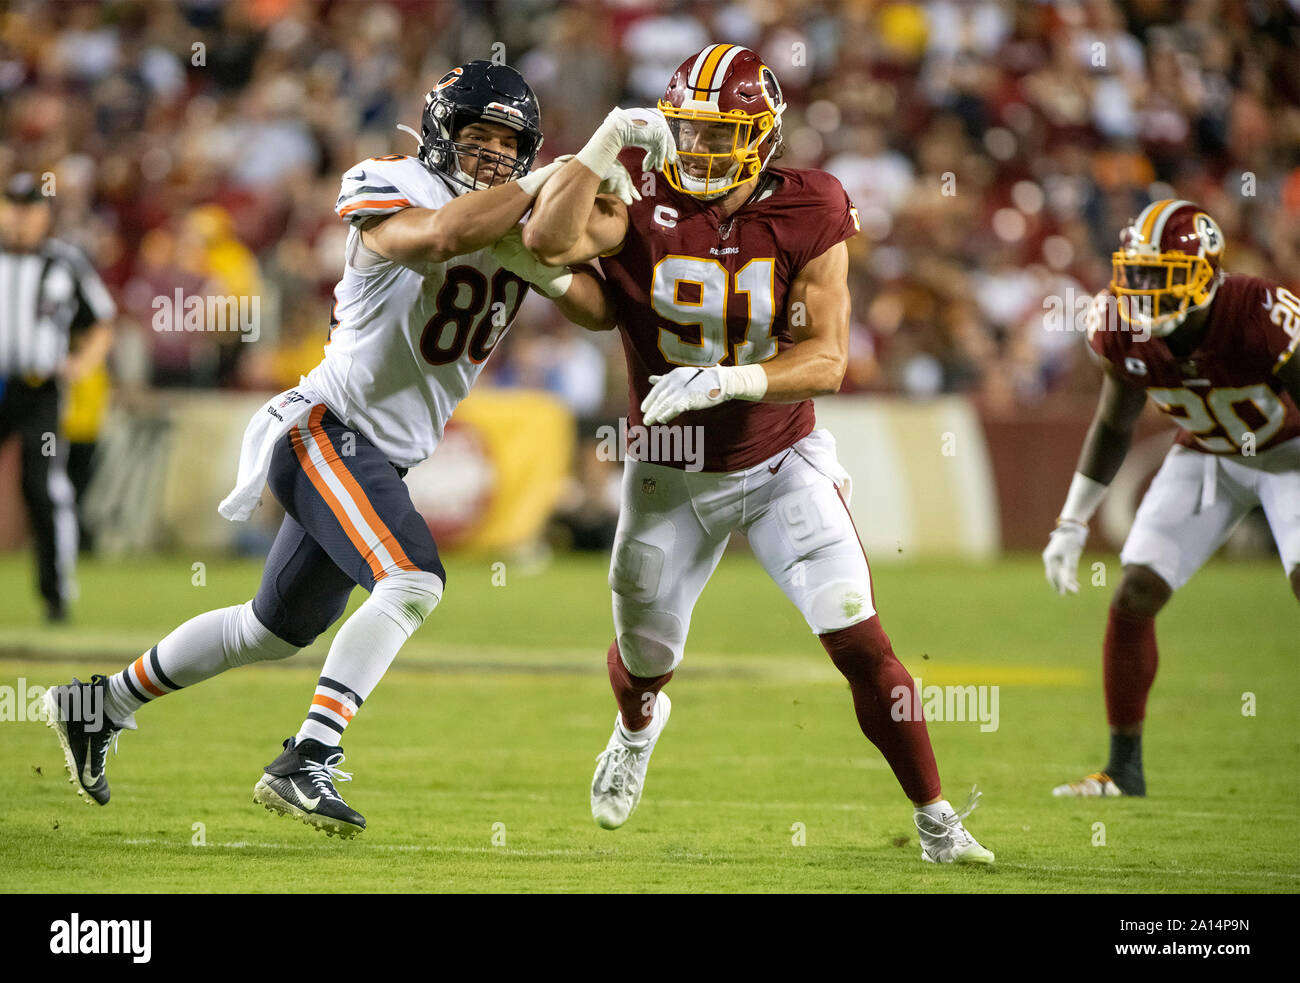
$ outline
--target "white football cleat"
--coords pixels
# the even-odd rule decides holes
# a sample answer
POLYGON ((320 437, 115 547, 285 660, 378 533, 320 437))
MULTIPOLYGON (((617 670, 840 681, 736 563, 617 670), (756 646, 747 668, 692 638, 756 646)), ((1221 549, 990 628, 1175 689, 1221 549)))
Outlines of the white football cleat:
POLYGON ((671 710, 671 702, 666 694, 660 692, 656 698, 654 713, 645 739, 637 744, 626 744, 620 736, 620 728, 617 717, 614 731, 605 750, 597 758, 597 765, 591 787, 591 806, 593 818, 604 829, 616 829, 625 823, 639 803, 651 754, 667 723, 671 710))
POLYGON ((1053 790, 1053 795, 1057 797, 1117 797, 1125 795, 1115 782, 1105 772, 1096 772, 1077 782, 1072 782, 1057 786, 1053 790))
POLYGON ((922 860, 935 863, 992 864, 995 859, 994 853, 980 845, 963 826, 962 821, 974 808, 981 794, 973 788, 972 793, 965 808, 959 813, 955 812, 945 799, 936 804, 941 807, 941 815, 937 818, 918 809, 914 809, 914 822, 918 831, 922 849, 922 860))

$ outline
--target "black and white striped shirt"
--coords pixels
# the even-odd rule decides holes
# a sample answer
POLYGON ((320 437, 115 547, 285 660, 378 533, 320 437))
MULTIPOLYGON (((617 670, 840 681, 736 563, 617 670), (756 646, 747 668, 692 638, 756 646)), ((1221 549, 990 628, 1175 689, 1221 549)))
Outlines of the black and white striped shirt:
POLYGON ((116 307, 108 291, 86 257, 77 248, 56 239, 48 239, 32 252, 9 251, 0 246, 0 378, 35 376, 45 379, 56 374, 66 359, 72 334, 97 322, 116 317, 116 307))

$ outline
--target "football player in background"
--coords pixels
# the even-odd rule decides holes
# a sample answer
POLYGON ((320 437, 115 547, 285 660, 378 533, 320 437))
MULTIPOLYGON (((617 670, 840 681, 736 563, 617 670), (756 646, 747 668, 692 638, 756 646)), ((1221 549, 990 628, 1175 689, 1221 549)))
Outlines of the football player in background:
MULTIPOLYGON (((406 470, 433 454, 448 418, 509 326, 531 282, 586 328, 606 328, 607 306, 595 272, 540 267, 519 245, 518 225, 557 163, 529 173, 542 141, 539 107, 531 89, 513 68, 475 60, 448 72, 426 98, 418 158, 397 155, 366 159, 344 174, 335 212, 350 225, 324 359, 297 387, 270 399, 245 432, 237 487, 220 507, 227 519, 247 519, 267 483, 286 511, 255 598, 244 604, 205 613, 187 621, 122 671, 50 690, 46 705, 78 794, 103 805, 110 799, 105 769, 108 748, 122 728, 135 729, 134 712, 148 703, 237 666, 293 656, 339 619, 356 584, 371 594, 337 632, 302 724, 255 786, 254 801, 334 835, 356 836, 366 822, 336 791, 345 729, 406 641, 438 604, 446 576, 434 542, 403 481, 406 470), (103 705, 103 721, 77 709, 103 705)), ((604 185, 630 197, 628 180, 604 185)))
POLYGON ((891 716, 900 689, 915 706, 913 678, 896 658, 876 613, 868 564, 847 509, 849 482, 828 432, 815 430, 812 397, 838 391, 845 370, 850 308, 846 242, 859 228, 856 213, 839 183, 824 172, 768 166, 781 149, 782 94, 776 77, 752 50, 716 43, 685 60, 673 76, 657 111, 615 109, 581 152, 547 184, 525 228, 523 242, 545 262, 561 265, 599 257, 622 333, 631 382, 630 427, 698 427, 703 436, 702 471, 692 472, 679 461, 626 460, 621 512, 610 572, 616 637, 606 658, 619 713, 591 785, 592 816, 605 829, 623 825, 640 800, 652 751, 670 718, 671 702, 661 690, 683 658, 692 610, 734 531, 745 533, 759 562, 800 611, 850 685, 860 728, 883 754, 913 805, 925 861, 992 863, 944 798, 923 715, 891 716), (629 205, 598 194, 602 178, 618 163, 663 175, 639 186, 644 198, 629 205), (642 130, 670 133, 666 153, 625 150, 625 134, 642 130))
POLYGON ((1101 397, 1060 517, 1043 554, 1048 581, 1061 595, 1078 591, 1077 568, 1092 516, 1128 452, 1135 423, 1148 397, 1180 427, 1177 439, 1143 499, 1120 556, 1124 572, 1111 604, 1103 645, 1105 699, 1111 736, 1109 760, 1103 770, 1053 789, 1056 796, 1145 796, 1141 743, 1146 702, 1158 667, 1154 617, 1219 547, 1246 514, 1260 505, 1268 520, 1293 592, 1300 600, 1300 410, 1300 299, 1281 285, 1257 277, 1227 274, 1221 270, 1225 241, 1217 223, 1197 205, 1183 200, 1160 200, 1148 206, 1122 234, 1109 290, 1098 295, 1089 311, 1088 342, 1104 369, 1101 397))

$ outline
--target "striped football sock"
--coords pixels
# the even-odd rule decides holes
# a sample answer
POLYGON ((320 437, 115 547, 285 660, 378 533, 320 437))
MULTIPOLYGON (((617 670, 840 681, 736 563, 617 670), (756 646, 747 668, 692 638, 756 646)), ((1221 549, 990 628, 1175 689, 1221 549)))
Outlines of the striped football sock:
POLYGON ((139 708, 161 696, 206 680, 234 666, 262 660, 283 658, 297 651, 295 647, 276 638, 256 618, 249 603, 203 612, 181 624, 133 663, 109 678, 105 709, 110 720, 127 720, 139 708))
POLYGON ((141 707, 155 699, 183 688, 168 677, 161 667, 158 655, 158 645, 151 649, 120 672, 108 678, 108 695, 106 700, 105 711, 110 720, 125 720, 141 707))
POLYGON ((309 712, 296 736, 299 740, 312 739, 328 746, 338 746, 343 733, 353 716, 379 683, 401 647, 420 622, 415 619, 398 619, 393 613, 401 611, 386 596, 389 588, 384 586, 397 578, 382 580, 373 593, 344 623, 336 635, 326 658, 309 712))
POLYGON ((296 737, 296 743, 309 738, 328 746, 339 746, 343 732, 363 703, 363 699, 342 683, 323 675, 319 678, 310 709, 296 737))

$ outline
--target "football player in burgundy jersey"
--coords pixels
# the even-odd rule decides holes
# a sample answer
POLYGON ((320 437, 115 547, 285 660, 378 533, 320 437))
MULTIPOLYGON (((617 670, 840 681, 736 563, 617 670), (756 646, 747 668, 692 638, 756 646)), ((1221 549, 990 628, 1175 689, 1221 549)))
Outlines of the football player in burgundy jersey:
POLYGON ((800 611, 849 683, 860 727, 884 755, 914 808, 925 861, 990 863, 995 858, 964 829, 960 815, 942 798, 938 772, 911 676, 897 659, 876 613, 868 564, 847 510, 849 483, 828 433, 816 429, 811 397, 837 392, 845 371, 849 318, 846 240, 858 231, 857 214, 837 180, 824 172, 768 166, 781 147, 782 95, 776 76, 751 49, 716 43, 687 59, 675 72, 656 111, 615 109, 577 157, 551 179, 524 229, 524 243, 544 262, 560 265, 600 258, 622 336, 630 377, 629 433, 677 431, 656 446, 688 447, 687 427, 702 438, 703 452, 697 459, 629 452, 610 575, 616 636, 606 658, 619 712, 590 789, 593 818, 606 829, 623 825, 639 801, 650 755, 672 712, 669 697, 660 691, 682 659, 693 608, 734 530, 746 535, 756 557, 800 611), (655 175, 638 183, 642 197, 628 205, 597 193, 602 178, 620 163, 655 175), (661 132, 665 146, 642 139, 646 151, 625 151, 627 133, 661 132))
POLYGON ((1088 342, 1104 369, 1102 393, 1062 512, 1043 556, 1049 582, 1062 594, 1078 591, 1077 568, 1091 517, 1127 454, 1134 425, 1148 397, 1180 427, 1177 439, 1141 503, 1120 557, 1124 572, 1112 602, 1103 645, 1105 698, 1111 733, 1110 758, 1104 770, 1054 789, 1055 796, 1145 796, 1141 741, 1146 702, 1158 666, 1154 616, 1218 548, 1246 513, 1260 505, 1268 520, 1293 591, 1300 600, 1300 409, 1300 300, 1285 287, 1258 277, 1225 274, 1220 268, 1225 243, 1217 223, 1197 205, 1183 200, 1160 200, 1148 206, 1122 234, 1110 288, 1096 298, 1089 312, 1088 342))

